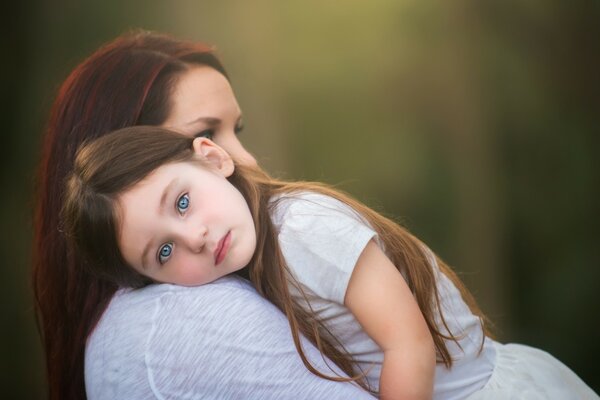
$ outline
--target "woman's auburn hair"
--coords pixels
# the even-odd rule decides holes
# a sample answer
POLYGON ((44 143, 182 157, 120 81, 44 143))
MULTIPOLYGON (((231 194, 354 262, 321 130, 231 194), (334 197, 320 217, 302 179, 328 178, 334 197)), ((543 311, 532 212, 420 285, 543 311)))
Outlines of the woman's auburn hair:
MULTIPOLYGON (((278 243, 277 233, 270 217, 278 199, 287 193, 316 192, 342 201, 364 218, 377 233, 390 259, 404 277, 417 302, 432 335, 439 362, 450 368, 453 362, 445 341, 454 341, 460 348, 459 339, 446 324, 436 283, 435 263, 456 286, 474 314, 478 315, 483 329, 484 317, 471 294, 453 271, 421 242, 400 225, 376 212, 348 195, 324 184, 309 182, 287 182, 273 179, 258 167, 236 166, 235 171, 228 179, 243 195, 249 206, 254 221, 257 237, 256 249, 247 269, 247 275, 259 293, 274 304, 287 316, 296 348, 305 366, 315 375, 335 381, 356 381, 367 390, 371 389, 358 365, 310 307, 310 300, 289 270, 278 243), (304 354, 300 339, 301 334, 305 336, 326 356, 338 365, 350 378, 332 376, 316 369, 304 354), (300 293, 300 298, 291 295, 290 284, 300 293)), ((193 158, 192 143, 193 139, 163 128, 141 126, 122 129, 94 141, 83 147, 77 156, 74 171, 67 182, 66 199, 63 214, 66 230, 89 267, 100 277, 112 280, 114 284, 138 287, 149 282, 126 263, 118 249, 118 195, 142 180, 158 167, 168 163, 192 160, 199 162, 198 158, 193 158)))
POLYGON ((170 95, 179 75, 195 65, 208 66, 227 76, 213 49, 205 44, 179 40, 166 35, 143 31, 135 31, 125 34, 100 48, 74 69, 60 87, 51 109, 43 140, 36 181, 36 199, 33 224, 34 232, 32 270, 32 283, 35 302, 36 319, 44 350, 49 399, 85 399, 84 368, 84 353, 86 340, 117 289, 113 282, 99 279, 82 267, 82 260, 68 248, 59 215, 63 199, 64 180, 72 168, 75 152, 84 141, 99 137, 116 129, 142 124, 157 125, 165 121, 170 111, 170 95))

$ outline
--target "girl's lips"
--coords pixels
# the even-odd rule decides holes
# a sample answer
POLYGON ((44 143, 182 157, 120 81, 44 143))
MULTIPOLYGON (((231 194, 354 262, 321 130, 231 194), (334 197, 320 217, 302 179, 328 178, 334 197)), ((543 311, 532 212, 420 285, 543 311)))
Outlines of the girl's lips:
POLYGON ((215 266, 219 265, 223 260, 226 256, 231 242, 231 231, 228 231, 226 235, 219 241, 217 247, 215 251, 215 266))

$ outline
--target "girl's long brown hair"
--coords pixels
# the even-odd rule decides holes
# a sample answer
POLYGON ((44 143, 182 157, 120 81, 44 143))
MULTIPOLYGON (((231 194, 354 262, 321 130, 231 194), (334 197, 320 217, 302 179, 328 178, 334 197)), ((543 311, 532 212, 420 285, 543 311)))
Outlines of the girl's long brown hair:
POLYGON ((44 138, 38 170, 34 230, 32 284, 35 297, 36 316, 45 354, 48 397, 57 400, 86 398, 84 383, 84 352, 86 340, 117 288, 114 282, 91 275, 83 266, 83 261, 75 254, 69 252, 59 216, 64 197, 63 186, 66 175, 71 171, 75 152, 83 141, 99 137, 115 129, 142 124, 151 125, 164 123, 170 111, 170 94, 180 74, 195 65, 208 65, 226 76, 223 67, 210 47, 201 43, 182 41, 165 35, 141 31, 136 31, 124 35, 102 47, 74 69, 61 86, 51 110, 44 138))
MULTIPOLYGON (((349 379, 317 371, 306 357, 301 346, 300 334, 306 336, 322 353, 333 361, 350 377, 366 387, 364 377, 356 369, 356 363, 314 313, 301 301, 293 298, 289 289, 290 283, 304 293, 289 271, 279 246, 276 232, 270 216, 279 195, 307 191, 321 193, 344 202, 366 219, 379 236, 391 260, 404 276, 418 304, 432 335, 440 362, 450 367, 453 361, 446 345, 447 340, 457 342, 461 338, 454 335, 446 325, 436 284, 436 274, 431 257, 435 257, 435 261, 443 273, 452 280, 473 312, 480 317, 483 326, 483 317, 472 296, 455 274, 442 260, 433 255, 425 245, 401 226, 341 192, 322 184, 307 182, 286 182, 273 179, 257 167, 252 168, 237 166, 234 173, 227 179, 245 196, 254 219, 257 236, 256 251, 248 266, 249 276, 257 291, 284 312, 288 319, 296 347, 306 367, 315 374, 323 378, 343 381, 349 379)), ((159 166, 171 162, 184 161, 193 159, 192 139, 162 128, 150 127, 137 127, 123 129, 100 138, 83 147, 76 158, 74 171, 67 183, 66 198, 63 214, 66 230, 93 273, 118 285, 143 286, 148 280, 125 263, 118 249, 117 238, 119 230, 116 200, 119 194, 135 185, 159 166)))

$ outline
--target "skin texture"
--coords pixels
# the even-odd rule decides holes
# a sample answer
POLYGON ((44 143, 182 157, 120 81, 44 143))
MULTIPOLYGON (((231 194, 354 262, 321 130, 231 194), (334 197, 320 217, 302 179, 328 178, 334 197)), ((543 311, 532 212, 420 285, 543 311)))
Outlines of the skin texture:
POLYGON ((361 254, 353 271, 345 297, 344 303, 354 315, 368 335, 377 343, 384 353, 384 360, 380 380, 380 399, 431 399, 433 392, 433 385, 436 361, 434 342, 418 305, 405 281, 397 269, 374 241, 370 241, 361 254))
POLYGON ((171 96, 171 111, 167 119, 162 126, 190 136, 205 137, 212 140, 218 145, 224 149, 239 163, 247 165, 256 165, 256 160, 243 146, 239 140, 238 135, 243 128, 241 111, 229 82, 223 75, 211 67, 203 66, 194 66, 180 76, 176 83, 171 96))
POLYGON ((251 213, 242 194, 225 179, 234 171, 233 161, 225 151, 206 138, 198 138, 193 141, 198 162, 180 162, 167 164, 158 168, 142 181, 119 196, 120 224, 119 247, 126 261, 139 272, 156 281, 188 286, 195 286, 205 284, 245 267, 253 255, 256 245, 256 233, 251 213), (208 167, 199 164, 207 163, 208 167))

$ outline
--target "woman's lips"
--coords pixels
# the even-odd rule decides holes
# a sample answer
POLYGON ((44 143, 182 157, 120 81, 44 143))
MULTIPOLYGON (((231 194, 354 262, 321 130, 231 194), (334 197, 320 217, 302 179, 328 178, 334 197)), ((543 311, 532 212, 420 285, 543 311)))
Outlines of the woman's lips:
POLYGON ((219 265, 223 260, 226 256, 231 242, 231 231, 228 231, 226 235, 219 241, 217 247, 215 251, 215 266, 219 265))

